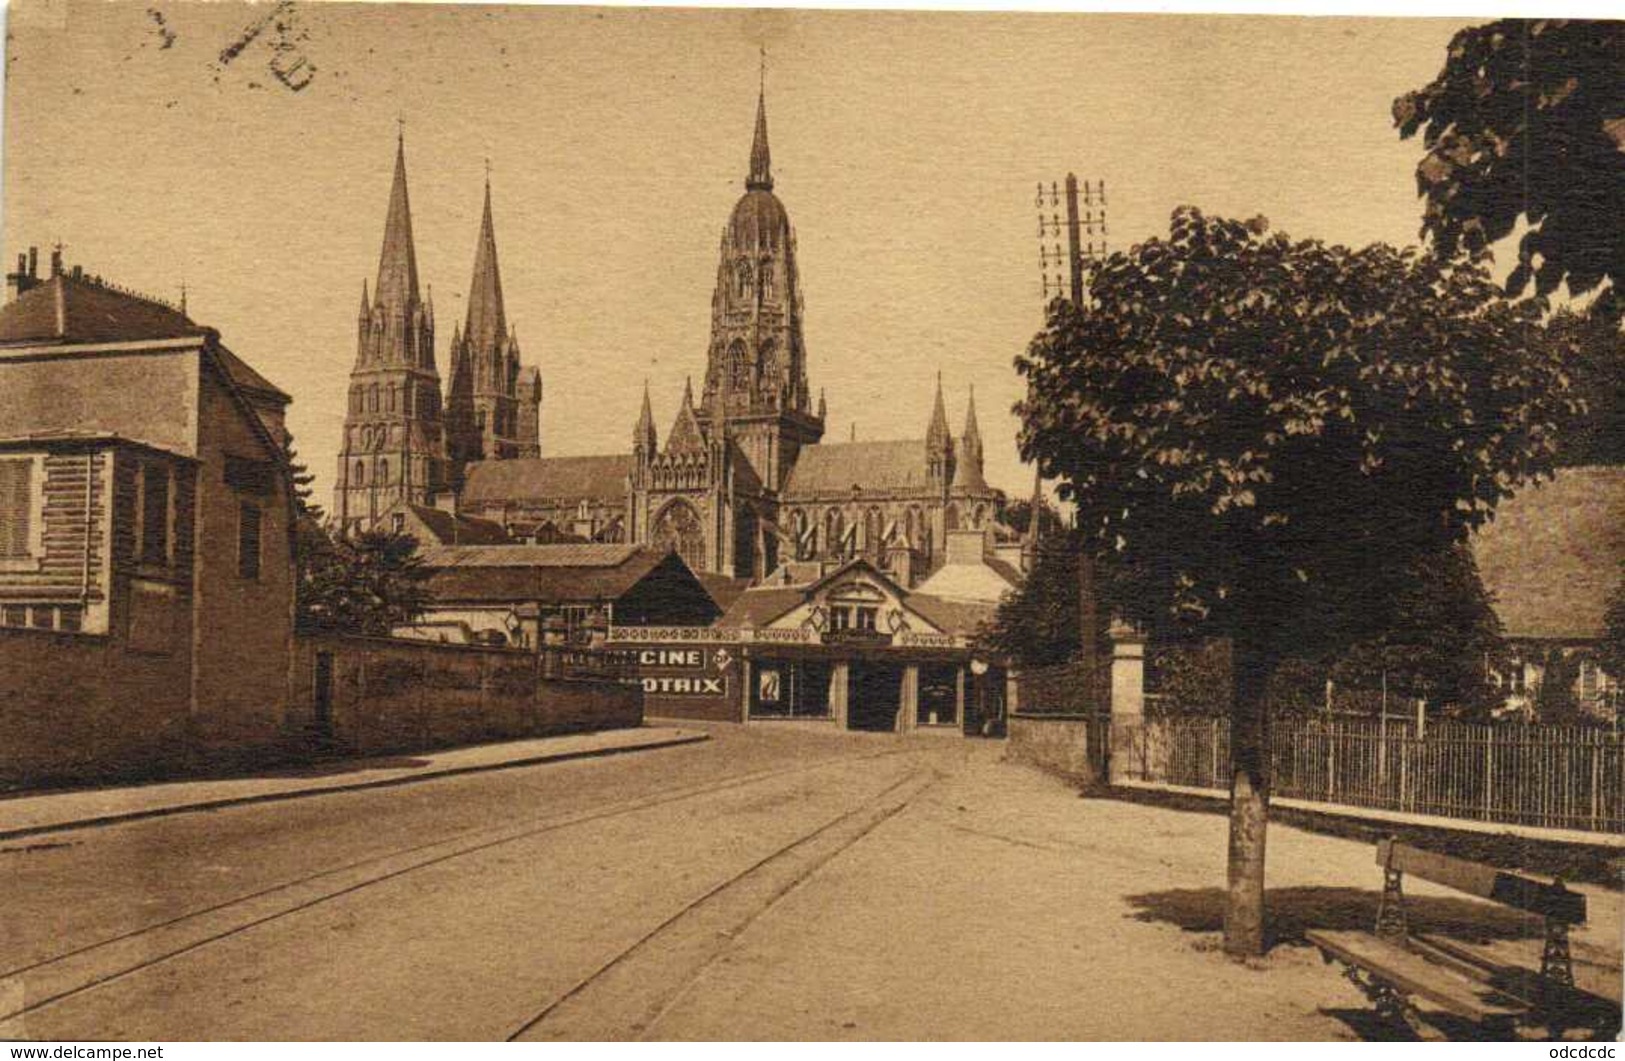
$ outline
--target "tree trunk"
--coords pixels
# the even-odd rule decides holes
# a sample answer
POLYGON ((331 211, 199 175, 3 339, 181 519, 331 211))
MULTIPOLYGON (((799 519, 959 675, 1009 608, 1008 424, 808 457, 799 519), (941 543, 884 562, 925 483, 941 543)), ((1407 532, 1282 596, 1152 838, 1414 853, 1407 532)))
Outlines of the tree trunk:
POLYGON ((1264 699, 1272 661, 1257 647, 1238 640, 1232 646, 1232 672, 1234 687, 1231 734, 1232 798, 1228 851, 1227 898, 1224 922, 1224 950, 1234 958, 1261 956, 1266 950, 1266 920, 1264 886, 1269 787, 1269 751, 1268 714, 1264 699))

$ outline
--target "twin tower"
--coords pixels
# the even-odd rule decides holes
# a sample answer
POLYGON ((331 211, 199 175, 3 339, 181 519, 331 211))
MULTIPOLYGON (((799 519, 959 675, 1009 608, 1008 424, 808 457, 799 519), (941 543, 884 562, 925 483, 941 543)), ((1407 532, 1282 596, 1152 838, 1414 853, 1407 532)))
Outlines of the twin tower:
POLYGON ((506 319, 494 232, 489 177, 485 186, 483 211, 464 325, 454 329, 450 353, 450 379, 443 393, 435 359, 435 324, 432 297, 420 292, 402 138, 398 147, 376 283, 369 293, 364 281, 358 320, 357 355, 352 371, 332 515, 342 533, 370 528, 396 503, 420 504, 459 488, 462 469, 480 460, 537 457, 540 451, 539 425, 542 384, 538 368, 522 365, 517 336, 506 319))

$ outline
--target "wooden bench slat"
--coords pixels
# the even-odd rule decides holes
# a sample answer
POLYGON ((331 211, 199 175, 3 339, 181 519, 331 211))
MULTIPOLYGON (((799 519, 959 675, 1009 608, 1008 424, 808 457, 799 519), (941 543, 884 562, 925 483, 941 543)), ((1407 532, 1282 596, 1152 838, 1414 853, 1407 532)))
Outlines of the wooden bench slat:
POLYGON ((1364 969, 1402 993, 1424 998, 1457 1015, 1476 1021, 1499 1017, 1518 1017, 1530 1011, 1528 1005, 1458 971, 1433 962, 1407 948, 1359 931, 1310 930, 1305 936, 1312 944, 1339 959, 1364 969))
POLYGON ((1385 838, 1377 844, 1376 864, 1544 917, 1551 917, 1569 924, 1583 924, 1587 918, 1585 896, 1555 884, 1463 859, 1420 849, 1385 838))

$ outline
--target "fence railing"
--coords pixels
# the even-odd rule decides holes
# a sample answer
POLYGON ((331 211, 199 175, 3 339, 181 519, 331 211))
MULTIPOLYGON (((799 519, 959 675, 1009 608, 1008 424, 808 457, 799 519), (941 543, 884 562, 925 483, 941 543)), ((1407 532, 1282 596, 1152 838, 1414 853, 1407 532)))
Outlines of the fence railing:
MULTIPOLYGON (((1428 722, 1420 734, 1411 720, 1291 718, 1271 722, 1271 791, 1277 796, 1404 812, 1529 826, 1611 832, 1625 831, 1625 737, 1617 732, 1585 727, 1428 722)), ((1116 766, 1121 776, 1149 782, 1224 790, 1230 788, 1229 720, 1218 716, 1176 716, 1151 719, 1114 739, 1113 754, 1127 759, 1116 766)))

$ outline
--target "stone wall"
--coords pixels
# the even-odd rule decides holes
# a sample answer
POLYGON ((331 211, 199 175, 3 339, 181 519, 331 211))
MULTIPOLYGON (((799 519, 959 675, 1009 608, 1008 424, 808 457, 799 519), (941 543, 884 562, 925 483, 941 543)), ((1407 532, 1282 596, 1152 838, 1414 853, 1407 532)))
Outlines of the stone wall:
POLYGON ((190 714, 190 653, 161 654, 133 651, 120 639, 95 635, 0 628, 0 790, 106 778, 131 778, 184 764, 193 751, 194 737, 190 714))
POLYGON ((397 752, 580 731, 635 727, 643 721, 643 693, 638 685, 602 679, 578 680, 543 678, 541 657, 523 650, 386 639, 325 637, 296 639, 291 674, 288 726, 295 730, 332 740, 339 748, 358 754, 397 752), (325 726, 318 715, 317 663, 323 653, 332 661, 331 701, 325 726))
POLYGON ((1104 782, 1105 749, 1103 743, 1108 737, 1109 724, 1104 718, 1075 715, 1035 715, 1015 712, 1007 720, 1007 758, 1090 784, 1104 782))

